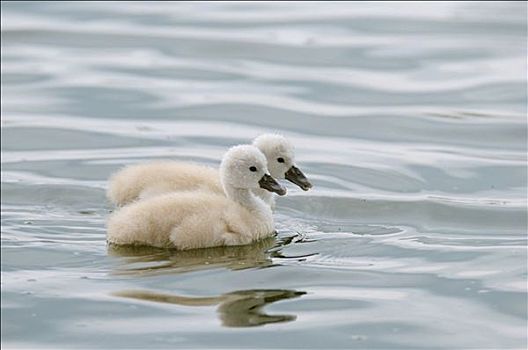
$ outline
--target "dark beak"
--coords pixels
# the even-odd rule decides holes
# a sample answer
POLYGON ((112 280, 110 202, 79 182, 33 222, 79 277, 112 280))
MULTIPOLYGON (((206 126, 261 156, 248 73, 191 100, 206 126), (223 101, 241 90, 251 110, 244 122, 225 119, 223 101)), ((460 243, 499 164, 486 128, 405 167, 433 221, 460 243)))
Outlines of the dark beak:
POLYGON ((285 188, 278 183, 274 178, 267 174, 265 174, 261 179, 259 182, 260 187, 269 191, 272 192, 276 193, 281 196, 286 194, 286 188, 285 188))
POLYGON ((308 180, 304 174, 298 168, 294 166, 292 166, 285 174, 285 178, 291 182, 299 186, 302 190, 306 191, 310 189, 312 185, 308 180))

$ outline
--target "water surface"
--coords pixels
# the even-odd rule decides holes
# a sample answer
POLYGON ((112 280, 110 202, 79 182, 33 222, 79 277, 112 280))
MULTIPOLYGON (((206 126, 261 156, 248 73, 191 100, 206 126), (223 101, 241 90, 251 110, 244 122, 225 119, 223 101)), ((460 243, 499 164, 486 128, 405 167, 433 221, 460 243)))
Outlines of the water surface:
POLYGON ((2 345, 8 348, 403 348, 527 348, 527 254, 526 3, 185 3, 102 3, 2 2, 2 345), (105 222, 112 208, 104 198, 108 177, 121 166, 157 158, 192 160, 215 166, 228 146, 247 142, 263 132, 282 132, 296 145, 298 164, 316 185, 309 193, 288 185, 288 196, 279 199, 276 214, 278 237, 248 246, 177 252, 153 249, 112 249, 105 245, 105 222))

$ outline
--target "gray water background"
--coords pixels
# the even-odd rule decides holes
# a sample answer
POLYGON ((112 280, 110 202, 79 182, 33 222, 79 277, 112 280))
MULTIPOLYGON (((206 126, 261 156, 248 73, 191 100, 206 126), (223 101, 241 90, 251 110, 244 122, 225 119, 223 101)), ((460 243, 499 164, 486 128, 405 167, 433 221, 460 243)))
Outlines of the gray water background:
POLYGON ((2 346, 37 348, 403 348, 527 348, 527 260, 526 2, 446 3, 87 3, 2 2, 2 201, 2 346), (122 166, 157 158, 193 160, 216 166, 228 146, 246 142, 264 132, 282 132, 297 146, 297 162, 316 186, 308 193, 288 184, 288 196, 279 199, 276 214, 278 238, 245 247, 212 249, 181 253, 149 249, 107 251, 104 225, 111 209, 104 196, 108 177, 122 166))

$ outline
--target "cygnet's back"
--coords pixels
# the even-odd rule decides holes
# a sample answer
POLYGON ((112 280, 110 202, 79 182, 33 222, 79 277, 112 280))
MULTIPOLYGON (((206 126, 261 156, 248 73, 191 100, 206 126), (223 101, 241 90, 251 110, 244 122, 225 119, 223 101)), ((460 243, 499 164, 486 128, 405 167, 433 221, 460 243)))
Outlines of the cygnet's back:
POLYGON ((223 190, 219 180, 218 170, 205 166, 190 163, 186 163, 175 161, 156 161, 147 163, 128 166, 121 170, 111 177, 107 194, 108 199, 117 206, 123 206, 136 200, 152 197, 157 195, 174 191, 180 191, 203 190, 219 194, 223 194, 223 190))

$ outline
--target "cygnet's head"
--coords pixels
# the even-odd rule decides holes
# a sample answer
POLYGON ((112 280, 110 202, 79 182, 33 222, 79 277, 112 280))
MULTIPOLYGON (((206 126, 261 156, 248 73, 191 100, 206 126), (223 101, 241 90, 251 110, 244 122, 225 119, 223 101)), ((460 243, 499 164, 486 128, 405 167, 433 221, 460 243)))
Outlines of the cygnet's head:
POLYGON ((239 189, 251 189, 262 188, 280 195, 286 194, 286 189, 270 176, 267 166, 266 158, 259 149, 251 145, 239 145, 231 148, 227 151, 222 160, 220 167, 220 174, 222 183, 224 187, 228 186, 239 189))
POLYGON ((297 185, 306 191, 312 187, 312 185, 301 171, 300 169, 295 166, 294 159, 294 147, 285 137, 275 134, 265 134, 258 137, 253 141, 253 145, 257 147, 265 156, 267 160, 267 164, 271 175, 275 178, 282 179, 286 179, 297 185))

